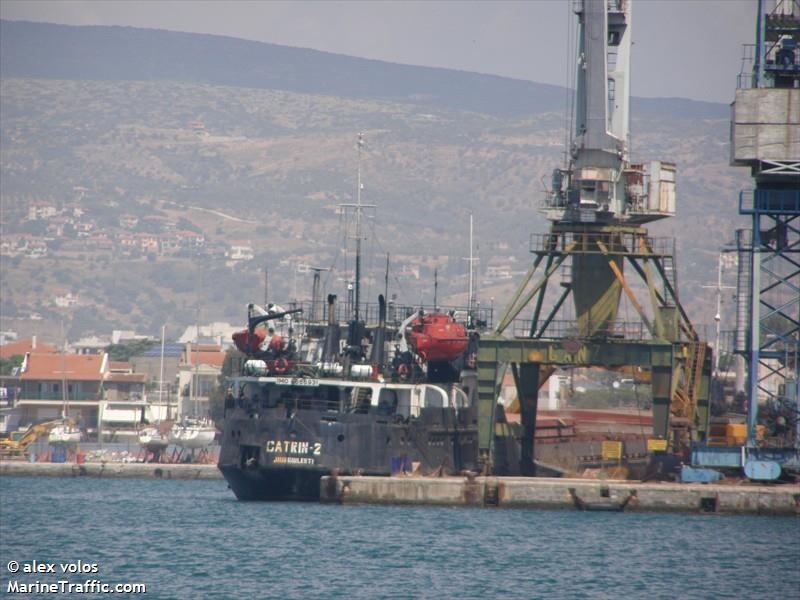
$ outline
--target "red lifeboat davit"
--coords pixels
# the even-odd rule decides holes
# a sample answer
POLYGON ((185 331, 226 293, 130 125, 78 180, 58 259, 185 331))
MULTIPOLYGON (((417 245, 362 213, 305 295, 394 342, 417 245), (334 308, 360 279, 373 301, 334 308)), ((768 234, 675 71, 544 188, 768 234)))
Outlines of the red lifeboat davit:
POLYGON ((257 329, 250 335, 247 329, 236 332, 231 336, 237 349, 247 355, 251 355, 258 351, 265 339, 266 331, 262 328, 257 329))
POLYGON ((465 326, 457 322, 449 314, 431 313, 416 317, 410 324, 410 332, 406 335, 412 350, 424 360, 428 362, 451 361, 462 355, 467 348, 469 341, 465 326))

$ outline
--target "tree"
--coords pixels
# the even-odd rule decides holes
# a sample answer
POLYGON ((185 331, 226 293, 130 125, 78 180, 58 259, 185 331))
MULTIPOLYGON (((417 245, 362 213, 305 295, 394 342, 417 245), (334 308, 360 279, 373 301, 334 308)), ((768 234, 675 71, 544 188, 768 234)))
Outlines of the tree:
POLYGON ((137 340, 137 341, 119 344, 111 344, 104 349, 109 354, 109 360, 116 361, 129 361, 131 357, 140 355, 154 346, 156 342, 149 340, 137 340))
POLYGON ((188 219, 184 217, 179 217, 177 224, 177 228, 181 230, 190 231, 201 234, 203 233, 202 229, 201 229, 188 219))
POLYGON ((22 365, 24 358, 22 355, 14 355, 7 358, 0 357, 0 375, 8 376, 12 374, 13 369, 22 365))
POLYGON ((45 236, 47 232, 47 221, 43 220, 36 220, 32 221, 27 221, 22 224, 20 228, 21 232, 29 234, 36 236, 41 237, 45 236))

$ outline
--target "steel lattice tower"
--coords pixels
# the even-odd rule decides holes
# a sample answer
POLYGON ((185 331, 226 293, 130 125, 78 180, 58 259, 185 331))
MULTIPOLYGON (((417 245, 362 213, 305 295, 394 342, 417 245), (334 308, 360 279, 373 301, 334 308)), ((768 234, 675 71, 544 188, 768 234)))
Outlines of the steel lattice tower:
POLYGON ((740 303, 746 303, 747 322, 738 323, 737 352, 744 356, 748 367, 748 447, 757 447, 757 426, 760 411, 772 437, 781 437, 787 446, 800 447, 798 360, 800 356, 800 0, 758 1, 756 44, 747 46, 732 113, 731 142, 731 165, 750 167, 755 188, 739 192, 739 213, 751 218, 751 230, 740 232, 738 239, 739 258, 748 268, 740 269, 740 303))

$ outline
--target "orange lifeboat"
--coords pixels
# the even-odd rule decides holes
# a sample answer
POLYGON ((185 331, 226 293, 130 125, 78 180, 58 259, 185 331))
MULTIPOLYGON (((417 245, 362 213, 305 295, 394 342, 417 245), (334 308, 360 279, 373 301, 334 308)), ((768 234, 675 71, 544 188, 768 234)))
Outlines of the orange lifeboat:
POLYGON ((236 348, 245 354, 251 355, 258 351, 261 345, 265 341, 266 331, 262 328, 254 330, 253 334, 249 334, 247 329, 242 330, 235 333, 232 336, 236 348))
POLYGON ((426 362, 451 361, 462 355, 467 348, 469 341, 465 326, 455 321, 450 315, 441 313, 431 313, 416 317, 410 324, 410 332, 406 335, 412 350, 426 362))

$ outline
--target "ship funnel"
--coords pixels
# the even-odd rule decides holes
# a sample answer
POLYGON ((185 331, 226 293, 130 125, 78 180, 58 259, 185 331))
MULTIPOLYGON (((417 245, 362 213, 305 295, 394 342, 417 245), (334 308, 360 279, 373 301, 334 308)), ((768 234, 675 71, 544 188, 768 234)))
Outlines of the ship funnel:
POLYGON ((325 333, 322 358, 323 362, 332 362, 337 355, 339 350, 340 330, 336 314, 336 295, 330 294, 328 297, 328 325, 325 333))
POLYGON ((385 350, 386 301, 383 295, 379 295, 378 299, 379 305, 379 321, 378 326, 374 331, 370 362, 375 365, 380 369, 384 366, 385 350))

